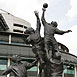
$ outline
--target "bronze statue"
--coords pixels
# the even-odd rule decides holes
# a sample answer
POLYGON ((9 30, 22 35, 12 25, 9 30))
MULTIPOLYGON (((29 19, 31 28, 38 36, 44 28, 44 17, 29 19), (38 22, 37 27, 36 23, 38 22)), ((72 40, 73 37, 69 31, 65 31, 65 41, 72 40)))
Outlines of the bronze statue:
MULTIPOLYGON (((57 27, 58 25, 56 21, 52 21, 51 23, 46 22, 45 17, 45 13, 46 9, 48 6, 47 2, 46 4, 45 2, 43 5, 42 11, 43 10, 42 16, 41 19, 42 23, 44 27, 44 39, 41 37, 40 32, 41 24, 38 12, 36 11, 34 11, 35 15, 37 19, 37 22, 36 29, 35 31, 32 27, 28 27, 25 32, 25 34, 28 34, 28 36, 29 37, 25 38, 25 42, 32 45, 32 50, 36 57, 40 62, 40 64, 39 69, 40 69, 39 73, 39 77, 42 77, 41 72, 42 74, 42 70, 44 70, 44 77, 62 77, 63 69, 63 63, 61 59, 61 53, 59 51, 58 44, 54 36, 56 34, 64 35, 62 34, 72 32, 71 30, 63 31, 64 30, 59 30, 57 27)), ((21 61, 21 57, 17 55, 13 55, 12 58, 11 58, 14 63, 15 64, 10 65, 2 74, 2 75, 6 75, 10 73, 11 72, 13 72, 15 76, 16 77, 27 77, 27 69, 28 69, 35 65, 37 61, 38 60, 36 60, 31 63, 25 62, 27 63, 22 63, 21 61)))
POLYGON ((58 25, 56 21, 53 21, 51 23, 46 22, 46 20, 45 20, 45 12, 47 7, 48 7, 48 4, 47 3, 43 4, 43 7, 42 10, 43 10, 42 17, 41 17, 41 20, 44 27, 44 44, 45 44, 45 50, 46 50, 46 53, 48 58, 54 57, 53 56, 55 52, 58 52, 60 50, 58 49, 58 44, 54 36, 55 34, 60 34, 60 35, 63 35, 65 33, 71 32, 71 30, 67 30, 67 31, 60 30, 57 27, 58 25), (49 56, 49 52, 51 51, 51 56, 49 56), (51 48, 51 47, 53 47, 51 48), (51 49, 52 49, 52 50, 51 49))
POLYGON ((26 34, 30 34, 29 35, 26 40, 26 42, 32 44, 32 50, 33 52, 40 61, 40 63, 44 63, 43 57, 45 53, 44 49, 44 45, 43 40, 41 37, 40 32, 41 25, 38 13, 37 11, 34 11, 35 15, 37 19, 37 21, 36 30, 35 30, 31 27, 27 28, 25 32, 26 34))
POLYGON ((27 63, 29 62, 22 63, 21 60, 22 60, 20 56, 16 55, 13 55, 11 59, 14 63, 15 64, 10 65, 2 74, 2 75, 6 75, 12 72, 13 73, 15 77, 27 77, 27 69, 29 69, 35 65, 37 61, 38 60, 36 60, 31 63, 27 63))
POLYGON ((63 35, 64 33, 73 32, 71 30, 63 31, 64 30, 59 30, 57 27, 58 25, 56 21, 52 21, 51 23, 46 22, 45 18, 44 14, 45 16, 46 7, 47 9, 48 5, 49 4, 45 3, 43 5, 42 11, 43 10, 42 16, 41 19, 42 23, 44 27, 44 41, 45 49, 48 60, 46 60, 44 70, 44 77, 62 77, 63 69, 63 62, 61 60, 61 55, 59 51, 58 44, 54 36, 56 34, 58 34, 63 35), (51 51, 51 56, 50 54, 51 51))
POLYGON ((35 30, 31 27, 26 29, 25 33, 28 34, 29 34, 29 35, 26 40, 26 43, 32 44, 32 50, 36 57, 39 61, 40 63, 39 68, 40 72, 39 73, 39 77, 41 77, 41 73, 45 63, 45 61, 44 61, 46 57, 44 48, 44 44, 43 39, 40 34, 40 30, 41 26, 39 15, 37 11, 34 11, 35 15, 37 19, 37 21, 36 30, 35 30))
MULTIPOLYGON (((63 71, 63 62, 61 60, 61 56, 59 56, 55 55, 55 57, 50 59, 51 60, 47 60, 45 64, 44 71, 44 77, 62 77, 63 71)), ((59 52, 54 52, 57 54, 59 52)))

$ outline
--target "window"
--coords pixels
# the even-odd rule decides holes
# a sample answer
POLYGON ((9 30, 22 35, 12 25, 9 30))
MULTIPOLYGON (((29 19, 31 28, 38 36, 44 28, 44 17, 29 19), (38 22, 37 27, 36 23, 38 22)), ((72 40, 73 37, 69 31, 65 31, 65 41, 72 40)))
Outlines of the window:
POLYGON ((28 71, 37 71, 37 66, 33 66, 35 67, 30 68, 28 71))
POLYGON ((14 24, 14 26, 21 27, 23 27, 23 25, 18 24, 14 24))
POLYGON ((64 65, 64 77, 74 77, 74 65, 64 65))
MULTIPOLYGON (((30 46, 30 44, 26 44, 26 43, 23 38, 25 36, 21 35, 14 35, 16 34, 12 35, 11 39, 11 43, 15 45, 19 45, 26 46, 30 46)), ((25 38, 26 40, 26 37, 25 38)))
POLYGON ((9 34, 4 33, 0 33, 0 43, 9 43, 9 34))
POLYGON ((24 26, 25 29, 28 27, 24 26))
POLYGON ((8 60, 6 59, 0 58, 0 77, 4 77, 6 76, 1 76, 2 73, 6 68, 8 60))
POLYGON ((12 30, 15 32, 22 33, 24 32, 20 30, 14 30, 16 29, 12 30))
POLYGON ((7 59, 0 59, 0 70, 5 70, 6 68, 7 63, 7 59))
POLYGON ((24 42, 22 38, 22 35, 12 35, 11 37, 11 41, 14 43, 23 43, 24 42))

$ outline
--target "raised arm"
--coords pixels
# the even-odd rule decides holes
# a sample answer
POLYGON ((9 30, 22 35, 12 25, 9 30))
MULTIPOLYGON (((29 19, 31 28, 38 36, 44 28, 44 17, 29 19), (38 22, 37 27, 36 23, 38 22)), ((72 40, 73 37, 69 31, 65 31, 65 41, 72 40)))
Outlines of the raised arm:
POLYGON ((55 33, 57 34, 64 35, 62 34, 72 32, 71 30, 67 30, 67 31, 60 30, 56 28, 55 33))
POLYGON ((26 63, 25 66, 28 70, 29 69, 34 66, 35 66, 36 62, 37 64, 37 59, 31 63, 26 63))
POLYGON ((12 69, 10 68, 12 67, 8 67, 7 69, 2 72, 2 75, 6 75, 10 73, 12 69))
POLYGON ((41 25, 39 16, 38 11, 34 11, 35 15, 37 19, 36 30, 38 30, 40 32, 41 25))
POLYGON ((46 22, 45 18, 45 14, 46 8, 42 8, 43 11, 41 19, 43 26, 44 26, 46 22))

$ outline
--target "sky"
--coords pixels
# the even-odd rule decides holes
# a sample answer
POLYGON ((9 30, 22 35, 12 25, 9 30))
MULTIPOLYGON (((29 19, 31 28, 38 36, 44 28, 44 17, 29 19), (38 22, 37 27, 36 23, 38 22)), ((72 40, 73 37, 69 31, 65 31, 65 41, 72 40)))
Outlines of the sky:
MULTIPOLYGON (((76 42, 77 38, 77 0, 0 0, 0 9, 2 9, 8 12, 17 17, 19 17, 31 23, 31 25, 35 30, 36 28, 36 18, 34 14, 34 12, 36 9, 39 13, 40 18, 41 18, 42 12, 42 8, 44 3, 48 3, 48 8, 46 10, 45 17, 47 22, 56 21, 57 21, 58 25, 58 28, 61 30, 73 30, 71 31, 73 32, 62 35, 55 35, 56 40, 61 43, 68 47, 68 48, 70 52, 71 53, 77 56, 77 40, 76 42)), ((43 34, 44 30, 43 29, 43 25, 41 28, 41 36, 45 36, 43 34)))

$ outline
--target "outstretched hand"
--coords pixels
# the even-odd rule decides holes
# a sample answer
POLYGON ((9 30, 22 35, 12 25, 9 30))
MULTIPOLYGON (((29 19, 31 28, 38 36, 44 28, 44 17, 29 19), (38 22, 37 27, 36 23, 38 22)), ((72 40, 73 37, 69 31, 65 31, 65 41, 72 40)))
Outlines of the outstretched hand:
POLYGON ((39 19, 39 12, 35 10, 34 12, 37 18, 38 17, 39 19))
POLYGON ((72 30, 68 30, 67 32, 72 32, 72 30))

